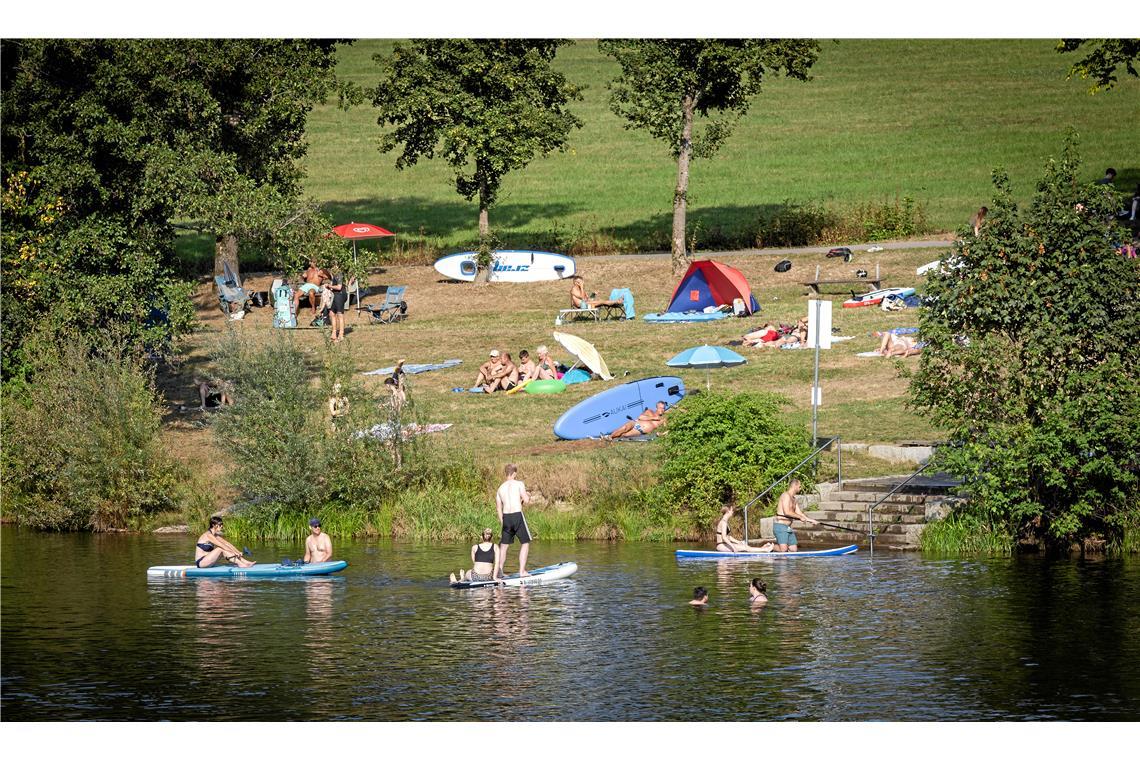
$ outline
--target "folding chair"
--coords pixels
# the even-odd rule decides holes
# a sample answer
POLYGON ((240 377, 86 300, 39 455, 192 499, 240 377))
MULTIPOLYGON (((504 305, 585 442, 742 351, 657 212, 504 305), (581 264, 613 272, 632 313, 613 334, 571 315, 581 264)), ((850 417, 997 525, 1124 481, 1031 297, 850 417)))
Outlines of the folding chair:
POLYGON ((214 277, 218 293, 220 310, 228 316, 233 312, 233 306, 237 304, 238 310, 245 310, 249 299, 247 292, 236 284, 235 280, 228 280, 223 274, 214 277))
POLYGON ((385 301, 380 304, 370 304, 362 308, 368 312, 372 322, 379 324, 390 324, 405 319, 407 315, 407 303, 402 299, 407 286, 388 286, 385 295, 385 301))

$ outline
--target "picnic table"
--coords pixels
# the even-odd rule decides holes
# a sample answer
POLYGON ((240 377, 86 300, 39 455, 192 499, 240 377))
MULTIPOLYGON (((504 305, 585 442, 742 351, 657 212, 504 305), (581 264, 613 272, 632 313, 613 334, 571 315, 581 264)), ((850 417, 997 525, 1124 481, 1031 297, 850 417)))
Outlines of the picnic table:
POLYGON ((849 278, 836 278, 820 279, 820 268, 817 264, 815 279, 808 281, 804 281, 800 283, 809 288, 811 294, 820 295, 822 286, 837 285, 850 285, 855 284, 869 286, 869 290, 877 290, 881 288, 884 280, 880 275, 879 264, 876 264, 875 277, 849 278))

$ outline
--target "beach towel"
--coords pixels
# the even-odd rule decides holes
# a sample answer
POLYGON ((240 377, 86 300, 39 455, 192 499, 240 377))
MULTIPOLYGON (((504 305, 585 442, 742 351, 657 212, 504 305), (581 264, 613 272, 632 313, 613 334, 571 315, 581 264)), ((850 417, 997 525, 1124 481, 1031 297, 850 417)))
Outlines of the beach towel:
MULTIPOLYGON (((442 362, 431 364, 404 364, 403 370, 405 374, 417 374, 430 371, 449 368, 460 365, 463 361, 459 359, 448 359, 442 362)), ((395 366, 392 366, 361 373, 365 375, 376 375, 380 376, 392 374, 395 370, 395 366)))

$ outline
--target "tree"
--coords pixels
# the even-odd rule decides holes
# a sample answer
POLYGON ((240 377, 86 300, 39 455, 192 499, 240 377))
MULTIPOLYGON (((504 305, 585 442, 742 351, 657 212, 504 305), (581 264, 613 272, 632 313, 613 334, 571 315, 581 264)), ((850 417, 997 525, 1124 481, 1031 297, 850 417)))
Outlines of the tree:
POLYGON ((719 509, 725 504, 740 505, 766 488, 803 460, 811 451, 809 430, 786 423, 780 417, 781 408, 788 400, 773 394, 761 393, 726 394, 713 392, 688 397, 682 406, 669 413, 669 435, 663 439, 661 476, 671 509, 681 508, 700 528, 709 529, 715 522, 719 509))
POLYGON ((386 153, 403 146, 395 165, 400 169, 415 165, 420 158, 433 159, 438 149, 455 171, 456 191, 467 200, 478 198, 480 240, 486 240, 490 234, 488 211, 497 200, 503 179, 511 171, 524 168, 534 157, 565 150, 570 131, 583 123, 565 108, 570 101, 580 99, 579 89, 550 66, 563 40, 484 39, 480 40, 432 39, 396 45, 389 57, 376 56, 383 72, 372 103, 379 109, 378 125, 395 127, 381 139, 380 150, 386 153))
POLYGON ((735 123, 748 111, 751 98, 760 92, 765 74, 783 72, 785 76, 805 80, 818 55, 818 43, 808 40, 602 40, 598 49, 618 60, 622 72, 611 84, 611 110, 628 121, 626 128, 641 128, 668 145, 678 165, 673 204, 672 249, 672 273, 676 277, 686 265, 685 231, 690 165, 693 158, 711 158, 732 132, 735 123), (694 131, 697 116, 708 121, 698 135, 694 131))
POLYGON ((953 446, 942 450, 948 470, 964 477, 976 514, 1021 538, 1036 537, 1057 546, 1096 534, 1116 539, 1135 517, 1140 482, 1140 265, 1117 252, 1120 235, 1111 220, 1118 204, 1109 187, 1081 183, 1075 142, 1070 136, 1059 159, 1050 161, 1030 207, 1021 211, 1013 201, 1009 180, 1001 170, 994 173, 995 198, 979 235, 964 229, 940 271, 927 277, 928 302, 919 327, 927 344, 911 385, 912 402, 950 435, 953 446))
POLYGON ((1058 53, 1069 53, 1076 52, 1084 48, 1085 56, 1071 66, 1067 79, 1077 76, 1084 80, 1092 80, 1089 89, 1090 93, 1111 89, 1117 83, 1116 70, 1122 66, 1133 77, 1140 76, 1135 67, 1135 61, 1140 55, 1140 39, 1063 39, 1055 46, 1058 53))
POLYGON ((188 304, 169 272, 174 256, 174 217, 199 217, 198 227, 214 234, 219 242, 218 268, 227 256, 235 266, 238 236, 265 241, 266 231, 279 232, 289 220, 305 217, 297 211, 305 113, 336 87, 348 102, 353 90, 334 79, 334 42, 262 40, 16 40, 3 42, 2 150, 5 224, 3 242, 4 272, 18 287, 4 289, 3 330, 5 377, 26 334, 47 321, 93 331, 117 322, 133 329, 146 324, 153 308, 180 311, 171 301, 188 304))

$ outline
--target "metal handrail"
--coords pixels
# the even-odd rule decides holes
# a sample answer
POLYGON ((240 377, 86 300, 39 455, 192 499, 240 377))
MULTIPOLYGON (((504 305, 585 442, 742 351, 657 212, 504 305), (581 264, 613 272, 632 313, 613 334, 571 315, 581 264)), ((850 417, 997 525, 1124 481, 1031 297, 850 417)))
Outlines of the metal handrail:
POLYGON ((748 508, 767 495, 777 486, 801 469, 805 464, 818 457, 820 453, 828 449, 834 444, 838 453, 838 486, 842 489, 842 458, 841 437, 837 436, 828 439, 823 445, 819 445, 809 455, 793 468, 742 507, 744 522, 744 542, 748 543, 749 535, 748 508))
POLYGON ((868 534, 871 555, 873 556, 874 539, 875 535, 872 522, 872 514, 874 510, 934 463, 935 459, 933 455, 929 460, 913 473, 894 487, 891 491, 869 506, 867 515, 868 523, 868 534))

